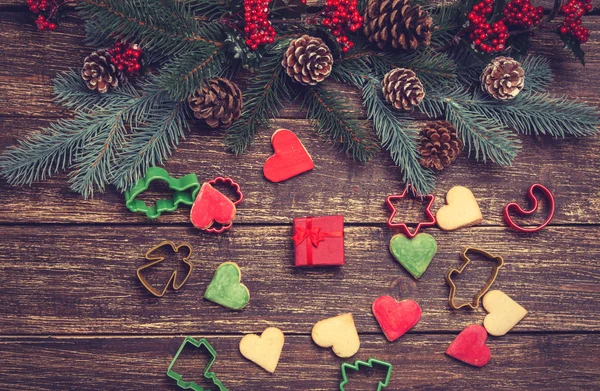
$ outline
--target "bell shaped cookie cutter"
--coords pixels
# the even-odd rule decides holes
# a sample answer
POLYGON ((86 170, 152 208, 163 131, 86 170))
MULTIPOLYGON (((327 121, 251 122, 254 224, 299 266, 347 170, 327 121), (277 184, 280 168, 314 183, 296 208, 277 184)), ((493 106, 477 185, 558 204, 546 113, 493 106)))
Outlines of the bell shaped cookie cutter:
POLYGON ((482 297, 490 288, 496 279, 500 268, 504 265, 504 259, 500 256, 496 256, 486 251, 471 247, 467 247, 461 252, 460 256, 463 261, 458 269, 451 268, 446 275, 446 281, 450 287, 449 302, 449 306, 453 309, 459 309, 464 307, 468 307, 475 310, 479 305, 482 297), (469 252, 473 252, 481 255, 490 260, 496 261, 496 265, 493 267, 492 272, 485 284, 476 294, 471 302, 462 303, 458 306, 455 302, 456 286, 452 279, 452 275, 462 273, 470 262, 471 261, 467 254, 469 252))

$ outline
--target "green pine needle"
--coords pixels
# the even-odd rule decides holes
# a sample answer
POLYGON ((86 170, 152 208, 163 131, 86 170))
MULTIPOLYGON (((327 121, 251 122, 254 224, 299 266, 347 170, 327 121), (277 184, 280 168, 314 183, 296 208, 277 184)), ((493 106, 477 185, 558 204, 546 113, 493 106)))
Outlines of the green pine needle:
POLYGON ((302 105, 307 111, 307 117, 315 126, 319 134, 328 135, 329 139, 340 146, 347 155, 358 161, 365 162, 369 160, 379 149, 375 141, 370 132, 365 131, 361 125, 355 120, 343 112, 349 108, 346 105, 338 101, 331 92, 319 87, 308 87, 304 95, 304 100, 302 105))

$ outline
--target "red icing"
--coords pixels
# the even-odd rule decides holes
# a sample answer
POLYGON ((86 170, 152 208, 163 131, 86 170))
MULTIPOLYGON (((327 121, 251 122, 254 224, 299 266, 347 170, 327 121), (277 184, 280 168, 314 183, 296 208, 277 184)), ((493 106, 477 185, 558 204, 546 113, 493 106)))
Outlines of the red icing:
POLYGON ((390 342, 394 341, 403 335, 418 323, 421 317, 421 308, 414 300, 404 300, 399 302, 389 296, 380 296, 373 302, 372 311, 386 337, 390 342))
POLYGON ((215 222, 224 225, 230 224, 236 214, 236 208, 233 202, 223 194, 217 190, 209 183, 204 183, 201 188, 193 205, 190 214, 190 220, 195 227, 201 229, 206 229, 211 227, 215 222))
POLYGON ((274 150, 274 154, 268 158, 263 167, 264 176, 269 180, 273 182, 281 182, 307 171, 311 170, 315 167, 312 159, 296 135, 288 129, 279 129, 272 135, 271 142, 274 150))
POLYGON ((344 219, 341 215, 339 216, 310 217, 302 218, 295 218, 293 223, 294 229, 293 237, 295 249, 295 266, 339 266, 344 265, 344 219))
POLYGON ((486 346, 486 342, 488 334, 484 327, 480 325, 470 325, 461 332, 449 346, 445 353, 465 363, 478 367, 483 367, 488 363, 491 357, 490 349, 486 346))

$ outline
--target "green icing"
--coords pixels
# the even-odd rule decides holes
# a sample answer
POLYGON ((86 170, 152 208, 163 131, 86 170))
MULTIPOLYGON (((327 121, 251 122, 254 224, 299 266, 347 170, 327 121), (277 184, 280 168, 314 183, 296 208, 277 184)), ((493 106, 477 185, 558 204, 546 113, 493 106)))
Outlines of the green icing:
POLYGON ((205 291, 204 298, 228 308, 239 310, 243 308, 249 303, 250 295, 246 286, 240 283, 241 275, 239 268, 236 263, 227 262, 220 265, 215 273, 211 282, 205 291))
POLYGON ((420 278, 426 270, 437 251, 437 244, 435 240, 431 235, 425 233, 421 233, 411 239, 401 234, 393 236, 390 242, 390 251, 396 260, 411 274, 416 278, 420 278))

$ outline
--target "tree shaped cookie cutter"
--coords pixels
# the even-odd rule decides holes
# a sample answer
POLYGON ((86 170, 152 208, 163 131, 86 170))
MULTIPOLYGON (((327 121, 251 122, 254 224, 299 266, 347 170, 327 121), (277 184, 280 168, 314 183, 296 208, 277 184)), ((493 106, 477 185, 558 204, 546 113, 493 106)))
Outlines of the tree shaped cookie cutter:
POLYGON ((423 199, 427 199, 428 201, 425 213, 429 221, 419 222, 413 232, 411 232, 405 222, 399 223, 393 223, 393 220, 397 213, 397 209, 391 201, 405 199, 408 194, 413 194, 412 185, 408 184, 404 190, 400 195, 391 195, 386 198, 386 203, 388 208, 392 212, 387 222, 388 227, 393 228, 398 228, 407 236, 412 239, 417 235, 422 227, 432 227, 436 225, 436 219, 434 215, 431 211, 431 207, 435 199, 435 198, 432 194, 422 195, 416 195, 423 199))
POLYGON ((195 173, 188 174, 178 179, 170 176, 166 170, 160 167, 152 167, 147 170, 146 175, 142 178, 131 188, 125 192, 126 205, 129 210, 133 212, 144 212, 149 219, 156 219, 164 212, 170 212, 175 211, 180 203, 187 205, 192 205, 200 188, 200 184, 195 173), (159 199, 155 201, 155 205, 149 206, 143 201, 135 198, 148 189, 151 183, 156 180, 161 180, 167 183, 170 189, 173 190, 173 197, 166 199, 159 199))
POLYGON ((479 305, 482 297, 490 288, 496 279, 500 268, 504 265, 504 259, 500 256, 496 256, 486 251, 471 247, 467 247, 461 252, 460 256, 463 261, 458 269, 450 268, 446 275, 446 280, 450 287, 449 302, 449 306, 453 309, 459 309, 464 307, 468 307, 475 310, 479 305), (467 254, 469 252, 473 252, 481 255, 488 259, 497 261, 490 276, 483 287, 481 288, 473 298, 471 303, 466 302, 459 305, 455 303, 456 286, 452 278, 452 274, 461 274, 469 263, 471 261, 467 254))
POLYGON ((229 391, 216 376, 215 372, 210 372, 210 368, 216 360, 217 354, 213 347, 204 338, 197 340, 191 337, 187 336, 184 340, 179 349, 173 358, 167 370, 167 376, 177 381, 178 386, 183 389, 190 389, 196 391, 210 391, 205 389, 198 384, 192 381, 184 381, 182 375, 174 371, 173 368, 184 348, 185 348, 188 343, 197 348, 202 348, 207 351, 211 358, 204 370, 203 375, 206 379, 211 380, 220 391, 229 391))
POLYGON ((193 270, 193 263, 189 261, 193 251, 191 245, 188 243, 183 243, 178 246, 172 241, 166 240, 155 246, 146 252, 145 257, 149 262, 139 267, 136 272, 138 278, 145 288, 156 297, 163 297, 171 284, 174 290, 179 290, 187 281, 191 275, 193 270), (177 279, 178 271, 174 269, 162 291, 160 291, 153 287, 144 277, 141 272, 145 269, 153 266, 165 260, 165 257, 161 256, 152 256, 152 253, 165 246, 170 246, 175 253, 179 253, 179 250, 184 247, 188 249, 188 254, 182 260, 188 267, 188 272, 182 281, 178 284, 177 279))
POLYGON ((345 362, 341 364, 342 381, 340 384, 340 391, 345 391, 345 387, 349 381, 349 380, 345 371, 349 369, 359 371, 360 367, 373 368, 374 365, 378 365, 386 368, 387 372, 385 379, 378 382, 377 391, 380 391, 384 388, 388 386, 391 377, 392 369, 392 364, 388 362, 383 361, 376 359, 370 358, 367 362, 358 360, 353 364, 345 362))

